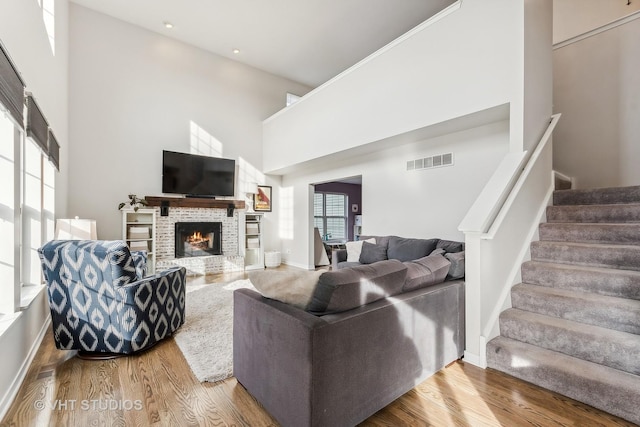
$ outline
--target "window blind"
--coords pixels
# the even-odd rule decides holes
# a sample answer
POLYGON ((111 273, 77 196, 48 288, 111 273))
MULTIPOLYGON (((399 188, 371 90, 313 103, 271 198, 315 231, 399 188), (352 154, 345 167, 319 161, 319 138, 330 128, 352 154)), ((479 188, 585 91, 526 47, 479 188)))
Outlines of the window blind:
POLYGON ((27 95, 27 136, 32 138, 42 149, 44 153, 48 153, 48 135, 49 127, 45 118, 32 95, 27 95))
POLYGON ((19 126, 24 129, 24 115, 23 111, 24 95, 24 90, 25 86, 17 70, 13 64, 3 46, 0 43, 0 101, 9 112, 19 126))
POLYGON ((49 128, 48 137, 48 149, 49 159, 59 172, 60 169, 59 164, 59 145, 52 131, 49 128))

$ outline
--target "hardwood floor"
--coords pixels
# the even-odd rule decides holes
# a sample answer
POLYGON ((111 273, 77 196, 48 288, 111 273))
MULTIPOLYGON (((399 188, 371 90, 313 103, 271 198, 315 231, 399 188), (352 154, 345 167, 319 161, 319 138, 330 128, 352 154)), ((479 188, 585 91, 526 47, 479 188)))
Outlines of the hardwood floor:
MULTIPOLYGON (((47 333, 40 347, 15 400, 0 425, 25 427, 30 426, 271 426, 278 425, 234 378, 217 383, 198 383, 172 337, 141 354, 104 361, 80 360, 73 352, 56 350, 51 333, 47 333)), ((623 420, 567 398, 492 370, 483 370, 460 360, 439 372, 361 424, 367 426, 633 426, 623 420)), ((244 278, 243 274, 198 278, 191 283, 228 281, 244 278)))

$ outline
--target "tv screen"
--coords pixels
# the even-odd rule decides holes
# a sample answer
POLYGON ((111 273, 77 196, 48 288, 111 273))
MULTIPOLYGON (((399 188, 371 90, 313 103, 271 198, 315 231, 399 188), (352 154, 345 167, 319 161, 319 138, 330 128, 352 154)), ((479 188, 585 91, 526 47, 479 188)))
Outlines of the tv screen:
POLYGON ((204 197, 227 196, 234 196, 235 168, 235 160, 168 151, 163 150, 162 176, 162 192, 204 197))

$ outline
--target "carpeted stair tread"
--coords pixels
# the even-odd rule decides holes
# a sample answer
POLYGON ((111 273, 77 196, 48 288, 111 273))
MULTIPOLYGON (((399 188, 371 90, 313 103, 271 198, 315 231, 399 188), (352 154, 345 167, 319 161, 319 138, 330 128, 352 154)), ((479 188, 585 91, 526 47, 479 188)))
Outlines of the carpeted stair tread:
POLYGON ((512 288, 511 293, 512 307, 523 310, 597 326, 634 334, 640 334, 640 301, 636 300, 606 296, 590 293, 525 284, 518 284, 512 288))
POLYGON ((531 243, 531 257, 533 261, 553 262, 567 264, 585 265, 595 267, 614 268, 640 271, 640 246, 628 245, 561 242, 537 241, 531 243))
POLYGON ((503 337, 496 337, 487 344, 487 363, 489 367, 564 395, 640 425, 640 377, 632 374, 549 350, 503 337))
POLYGON ((599 223, 595 224, 589 223, 542 223, 539 227, 539 232, 540 240, 551 241, 587 243, 621 244, 640 245, 640 224, 603 224, 599 223))
POLYGON ((640 365, 636 357, 640 352, 640 335, 617 331, 554 317, 512 308, 500 313, 500 332, 502 336, 551 350, 634 374, 640 376, 640 365))
POLYGON ((523 262, 521 271, 523 283, 569 290, 587 292, 616 297, 640 300, 640 272, 636 271, 593 267, 535 261, 523 262))
POLYGON ((640 186, 630 186, 628 187, 616 187, 592 189, 575 189, 554 191, 553 198, 553 205, 584 205, 601 204, 640 203, 640 186))
POLYGON ((635 223, 640 223, 640 202, 633 204, 586 205, 548 206, 546 210, 546 218, 549 223, 635 223))

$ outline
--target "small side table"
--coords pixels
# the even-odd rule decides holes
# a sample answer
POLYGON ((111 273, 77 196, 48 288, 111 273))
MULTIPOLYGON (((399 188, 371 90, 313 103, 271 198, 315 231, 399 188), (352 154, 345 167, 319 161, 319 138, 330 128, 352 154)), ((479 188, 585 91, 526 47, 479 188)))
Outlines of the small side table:
POLYGON ((269 268, 276 267, 280 266, 281 262, 281 251, 277 251, 273 250, 275 251, 265 251, 264 257, 265 263, 265 267, 269 268))

